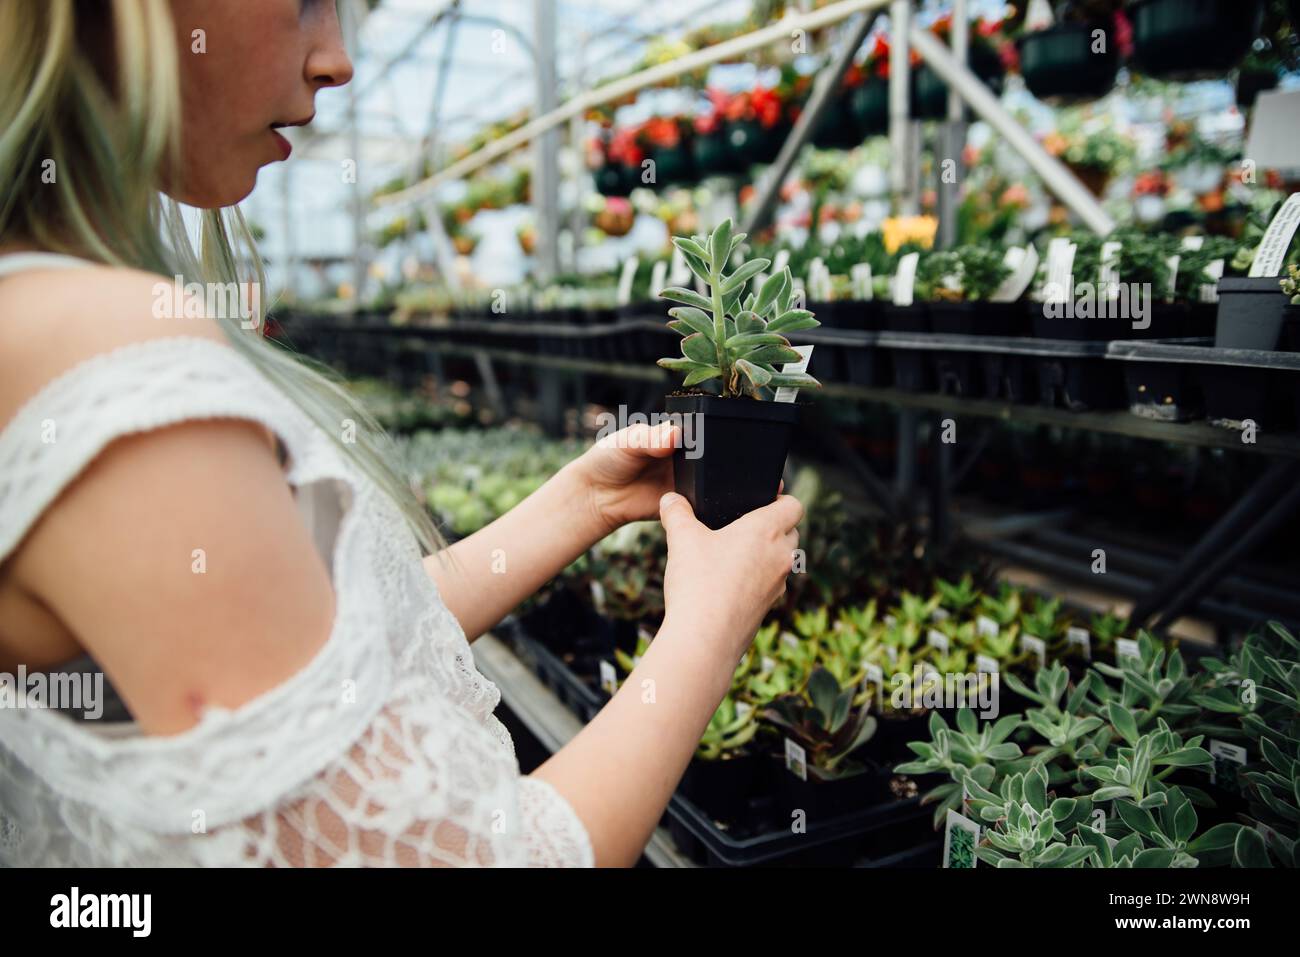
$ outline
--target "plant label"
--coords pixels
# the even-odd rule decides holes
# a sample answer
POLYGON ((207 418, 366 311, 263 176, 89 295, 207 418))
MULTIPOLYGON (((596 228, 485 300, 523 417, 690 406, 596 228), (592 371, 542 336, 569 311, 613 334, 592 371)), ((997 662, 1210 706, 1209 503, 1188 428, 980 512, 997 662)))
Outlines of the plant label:
POLYGON ((1238 771, 1247 763, 1247 750, 1243 747, 1210 738, 1207 749, 1215 761, 1210 772, 1210 782, 1230 791, 1239 791, 1241 786, 1238 777, 1238 771))
POLYGON ((1135 639, 1125 639, 1121 638, 1116 640, 1116 659, 1119 661, 1127 657, 1140 661, 1141 655, 1139 642, 1135 639))
POLYGON ((769 656, 763 656, 760 663, 762 673, 765 674, 769 673, 775 670, 777 661, 769 656))
POLYGON ((1042 638, 1027 634, 1022 634, 1020 643, 1022 651, 1026 651, 1034 655, 1038 661, 1039 667, 1044 667, 1046 663, 1046 643, 1042 638))
POLYGON ((1024 27, 1027 32, 1047 29, 1055 25, 1055 19, 1050 0, 1031 0, 1025 15, 1024 27))
POLYGON ((1000 633, 1000 626, 996 621, 984 615, 980 615, 977 619, 977 634, 982 637, 986 637, 996 639, 1000 633))
POLYGON ((690 280, 692 274, 681 251, 674 245, 669 272, 669 280, 672 285, 681 286, 690 280))
POLYGON ((1198 251, 1202 249, 1205 237, 1197 235, 1198 236, 1187 236, 1182 239, 1181 244, 1181 248, 1186 251, 1198 251))
POLYGON ((599 663, 599 677, 600 687, 612 696, 617 692, 618 688, 617 674, 614 665, 610 662, 602 659, 599 663))
POLYGON ((899 306, 909 306, 913 304, 916 273, 919 260, 919 254, 914 252, 901 257, 894 279, 893 294, 893 304, 899 306))
POLYGON ((1031 245, 1025 248, 1017 247, 1010 247, 1004 256, 1004 265, 1010 269, 1011 273, 993 293, 990 297, 991 302, 1014 302, 1021 298, 1028 289, 1037 273, 1040 260, 1036 249, 1031 245))
POLYGON ((876 694, 872 699, 878 710, 882 705, 884 689, 884 678, 883 671, 879 665, 872 663, 866 663, 865 668, 864 683, 874 685, 876 689, 876 694))
POLYGON ((590 587, 592 602, 597 613, 603 614, 605 607, 605 591, 601 582, 593 580, 590 587))
POLYGON ((741 700, 735 702, 736 718, 743 719, 753 712, 753 705, 748 702, 741 700))
POLYGON ((1119 254, 1122 250, 1122 242, 1111 241, 1103 244, 1100 253, 1100 274, 1099 281, 1101 288, 1105 290, 1108 298, 1112 300, 1118 299, 1119 291, 1118 285, 1120 280, 1117 266, 1119 254))
POLYGON ((804 748, 789 738, 786 738, 784 744, 785 765, 787 769, 802 781, 807 781, 806 754, 804 748))
POLYGON ((1072 626, 1067 629, 1066 639, 1067 645, 1080 647, 1084 659, 1090 661, 1091 659, 1091 639, 1090 634, 1086 629, 1075 626, 1072 626))
POLYGON ((931 613, 931 620, 937 622, 941 622, 948 619, 950 616, 948 611, 940 607, 935 607, 931 613))
POLYGON ((798 651, 800 647, 799 639, 793 634, 789 632, 786 632, 781 635, 781 640, 785 645, 793 650, 798 651))
POLYGON ((652 269, 650 287, 651 295, 656 296, 659 290, 661 290, 667 286, 666 279, 668 265, 667 261, 659 260, 654 263, 652 269))
POLYGON ((1207 303, 1218 303, 1217 283, 1222 279, 1226 262, 1222 259, 1216 259, 1209 264, 1204 271, 1209 278, 1214 279, 1213 283, 1202 284, 1200 288, 1200 301, 1207 303))
POLYGON ((1277 277, 1281 271, 1292 239, 1300 222, 1300 192, 1292 194, 1281 207, 1270 223, 1260 244, 1249 272, 1249 277, 1277 277))
MULTIPOLYGON (((812 344, 791 347, 802 356, 799 361, 785 363, 782 368, 782 374, 794 374, 806 372, 814 349, 812 344)), ((800 389, 789 387, 779 387, 776 391, 773 401, 782 402, 794 402, 800 389)))
POLYGON ((942 655, 947 655, 949 650, 949 641, 948 636, 934 629, 930 629, 927 634, 927 644, 939 651, 942 655))
POLYGON ((892 667, 897 665, 897 649, 892 645, 886 645, 885 650, 891 666, 892 667))
POLYGON ((1169 257, 1166 261, 1170 274, 1169 286, 1166 293, 1167 299, 1172 301, 1175 296, 1178 270, 1180 265, 1181 259, 1181 255, 1174 255, 1169 257))
POLYGON ((618 305, 626 305, 630 304, 632 287, 638 266, 638 257, 632 256, 625 261, 622 267, 617 288, 617 296, 616 300, 618 305))
POLYGON ((852 287, 855 298, 861 301, 869 301, 873 299, 873 279, 871 267, 868 263, 860 263, 851 267, 851 279, 852 287))
POLYGON ((895 617, 891 614, 886 614, 883 619, 884 624, 888 627, 892 628, 896 626, 897 622, 895 617))
POLYGON ((970 869, 975 868, 978 860, 975 851, 980 839, 980 828, 979 824, 954 810, 948 810, 946 814, 943 859, 943 868, 970 869))
POLYGON ((777 251, 774 257, 772 268, 773 275, 779 273, 787 266, 790 256, 789 250, 784 248, 777 251))
POLYGON ((1077 246, 1062 238, 1051 240, 1049 247, 1046 271, 1045 293, 1047 302, 1056 303, 1065 303, 1073 298, 1073 265, 1077 246))
POLYGON ((996 658, 983 654, 976 655, 976 664, 977 674, 981 673, 996 674, 1000 671, 999 664, 996 658))

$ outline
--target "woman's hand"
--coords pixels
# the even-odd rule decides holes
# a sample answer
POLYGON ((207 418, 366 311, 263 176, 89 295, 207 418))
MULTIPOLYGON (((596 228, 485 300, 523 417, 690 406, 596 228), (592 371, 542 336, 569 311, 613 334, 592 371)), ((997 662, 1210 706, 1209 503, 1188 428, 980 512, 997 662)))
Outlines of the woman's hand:
POLYGON ((796 498, 783 494, 770 504, 747 514, 717 532, 698 522, 686 497, 672 492, 663 496, 660 515, 667 535, 668 555, 664 586, 665 622, 663 630, 685 631, 703 640, 725 640, 734 663, 743 654, 770 608, 783 597, 799 539, 797 528, 805 510, 796 498))
POLYGON ((628 523, 657 517, 661 497, 673 489, 672 452, 680 440, 680 430, 673 422, 667 421, 656 426, 634 425, 604 437, 571 465, 587 492, 591 509, 604 535, 628 523))

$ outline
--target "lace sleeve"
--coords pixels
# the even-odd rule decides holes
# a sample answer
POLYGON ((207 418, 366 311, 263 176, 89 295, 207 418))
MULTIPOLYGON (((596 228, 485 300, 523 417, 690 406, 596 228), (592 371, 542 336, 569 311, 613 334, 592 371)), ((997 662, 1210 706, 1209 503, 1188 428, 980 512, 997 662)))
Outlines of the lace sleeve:
POLYGON ((313 512, 332 502, 338 513, 321 542, 336 595, 336 620, 325 644, 307 666, 279 685, 235 709, 209 708, 194 727, 178 735, 150 738, 131 723, 79 721, 45 707, 0 707, 0 864, 75 866, 359 866, 590 866, 594 859, 588 835, 570 805, 545 781, 521 776, 510 736, 493 714, 500 692, 475 669, 469 645, 421 562, 417 544, 396 506, 352 466, 323 432, 231 348, 206 340, 178 338, 133 345, 91 359, 54 381, 23 407, 0 434, 0 560, 52 500, 115 436, 194 418, 237 417, 261 421, 282 440, 291 458, 288 479, 313 512), (41 443, 41 423, 58 422, 58 442, 41 443))

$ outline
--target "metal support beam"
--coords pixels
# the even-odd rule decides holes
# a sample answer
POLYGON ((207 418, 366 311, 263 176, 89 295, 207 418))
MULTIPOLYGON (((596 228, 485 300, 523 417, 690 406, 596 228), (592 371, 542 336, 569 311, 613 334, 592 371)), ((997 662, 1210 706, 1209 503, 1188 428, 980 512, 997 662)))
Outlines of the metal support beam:
POLYGON ((890 37, 889 124, 891 194, 895 203, 895 214, 914 217, 919 211, 919 130, 910 117, 911 75, 909 32, 912 16, 912 0, 892 0, 890 11, 890 37))
MULTIPOLYGON (((957 211, 959 206, 961 188, 966 172, 962 156, 967 134, 965 106, 958 92, 950 87, 948 99, 948 118, 940 133, 937 193, 939 226, 938 245, 944 249, 952 248, 957 243, 957 211)), ((951 48, 954 59, 960 64, 968 65, 969 33, 968 0, 953 0, 951 38, 951 48)))
MULTIPOLYGON (((366 235, 366 199, 362 190, 361 147, 359 107, 359 95, 355 84, 348 84, 347 122, 350 158, 352 162, 353 179, 350 194, 350 207, 353 231, 352 265, 353 269, 353 302, 360 305, 367 272, 367 265, 365 257, 366 235)), ((356 0, 351 0, 341 6, 345 47, 350 50, 357 50, 360 24, 365 15, 365 8, 356 0)))
MULTIPOLYGON (((959 94, 976 114, 990 124, 994 129, 1029 165, 1051 191, 1094 232, 1104 236, 1114 230, 1115 223, 1092 194, 1064 164, 1047 152, 967 67, 958 62, 941 41, 926 30, 914 25, 909 32, 910 43, 937 75, 959 94)), ((891 52, 898 52, 897 33, 891 52)), ((896 6, 906 5, 906 0, 894 0, 896 6)))
MULTIPOLYGON (((534 141, 532 190, 537 234, 534 271, 538 281, 547 282, 559 273, 559 174, 558 163, 559 129, 551 126, 534 141)), ((556 75, 556 0, 534 0, 534 63, 537 88, 535 114, 539 116, 550 114, 558 105, 558 92, 556 75)))
POLYGON ((1234 541, 1249 535, 1250 529, 1260 527, 1259 517, 1268 512, 1274 503, 1291 500, 1291 494, 1300 490, 1300 462, 1284 461, 1275 464, 1265 473, 1182 559, 1164 579, 1137 603, 1130 618, 1134 625, 1143 625, 1153 615, 1170 607, 1177 598, 1184 604, 1195 583, 1197 592, 1204 591, 1223 569, 1217 559, 1224 554, 1236 550, 1230 547, 1234 541))
POLYGON ((861 15, 850 26, 842 45, 831 62, 821 69, 807 103, 773 163, 762 175, 757 186, 757 198, 742 228, 745 233, 752 233, 767 225, 775 208, 781 184, 787 176, 804 144, 808 141, 835 95, 857 51, 869 33, 879 13, 871 15, 861 15))

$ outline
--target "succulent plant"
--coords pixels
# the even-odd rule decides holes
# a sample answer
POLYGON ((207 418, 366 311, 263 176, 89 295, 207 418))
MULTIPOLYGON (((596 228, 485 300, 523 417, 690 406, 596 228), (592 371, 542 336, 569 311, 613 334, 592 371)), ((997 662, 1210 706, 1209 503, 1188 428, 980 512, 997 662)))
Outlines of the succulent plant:
POLYGON ((729 694, 723 698, 707 726, 696 751, 696 756, 705 760, 719 760, 740 750, 753 739, 759 728, 756 711, 751 707, 740 707, 733 695, 729 694))
POLYGON ((746 293, 746 286, 771 263, 762 257, 748 261, 729 273, 725 272, 733 254, 746 236, 742 233, 733 234, 732 223, 727 218, 709 236, 675 237, 673 241, 693 273, 708 286, 708 296, 680 287, 665 288, 659 296, 681 304, 669 310, 671 328, 683 335, 682 357, 659 359, 659 366, 685 374, 684 386, 688 387, 718 378, 723 397, 762 396, 762 388, 815 388, 821 384, 807 373, 782 374, 776 366, 800 360, 784 334, 815 328, 819 324, 810 311, 790 307, 794 294, 793 279, 788 268, 768 278, 755 292, 746 293))
POLYGON ((947 810, 956 808, 962 803, 963 787, 975 782, 986 788, 992 785, 999 766, 1019 758, 1022 754, 1020 746, 1007 740, 1023 723, 1020 715, 1007 715, 994 722, 986 722, 981 729, 972 710, 959 709, 955 728, 950 728, 939 712, 932 712, 929 721, 931 740, 927 742, 909 742, 908 747, 916 754, 918 759, 898 765, 895 773, 912 775, 947 774, 952 779, 935 787, 922 797, 922 803, 935 803, 934 824, 938 827, 947 810))
POLYGON ((1091 812, 1091 803, 1087 798, 1053 797, 1048 789, 1048 776, 1042 765, 1035 765, 1026 771, 1009 775, 1003 779, 996 794, 973 780, 969 784, 971 810, 987 823, 994 825, 985 832, 987 845, 978 847, 976 853, 980 860, 998 867, 1068 867, 1080 864, 1095 853, 1090 846, 1069 843, 1069 835, 1091 812))
POLYGON ((966 574, 958 581, 954 583, 939 579, 935 580, 935 587, 940 597, 941 606, 951 614, 960 615, 972 611, 979 600, 981 593, 979 589, 975 586, 971 575, 966 574))
POLYGON ((817 667, 810 675, 803 693, 784 695, 774 700, 762 715, 804 748, 807 756, 809 774, 821 780, 831 780, 850 775, 860 770, 849 756, 875 734, 877 723, 867 707, 854 704, 856 688, 844 689, 827 669, 817 667))

